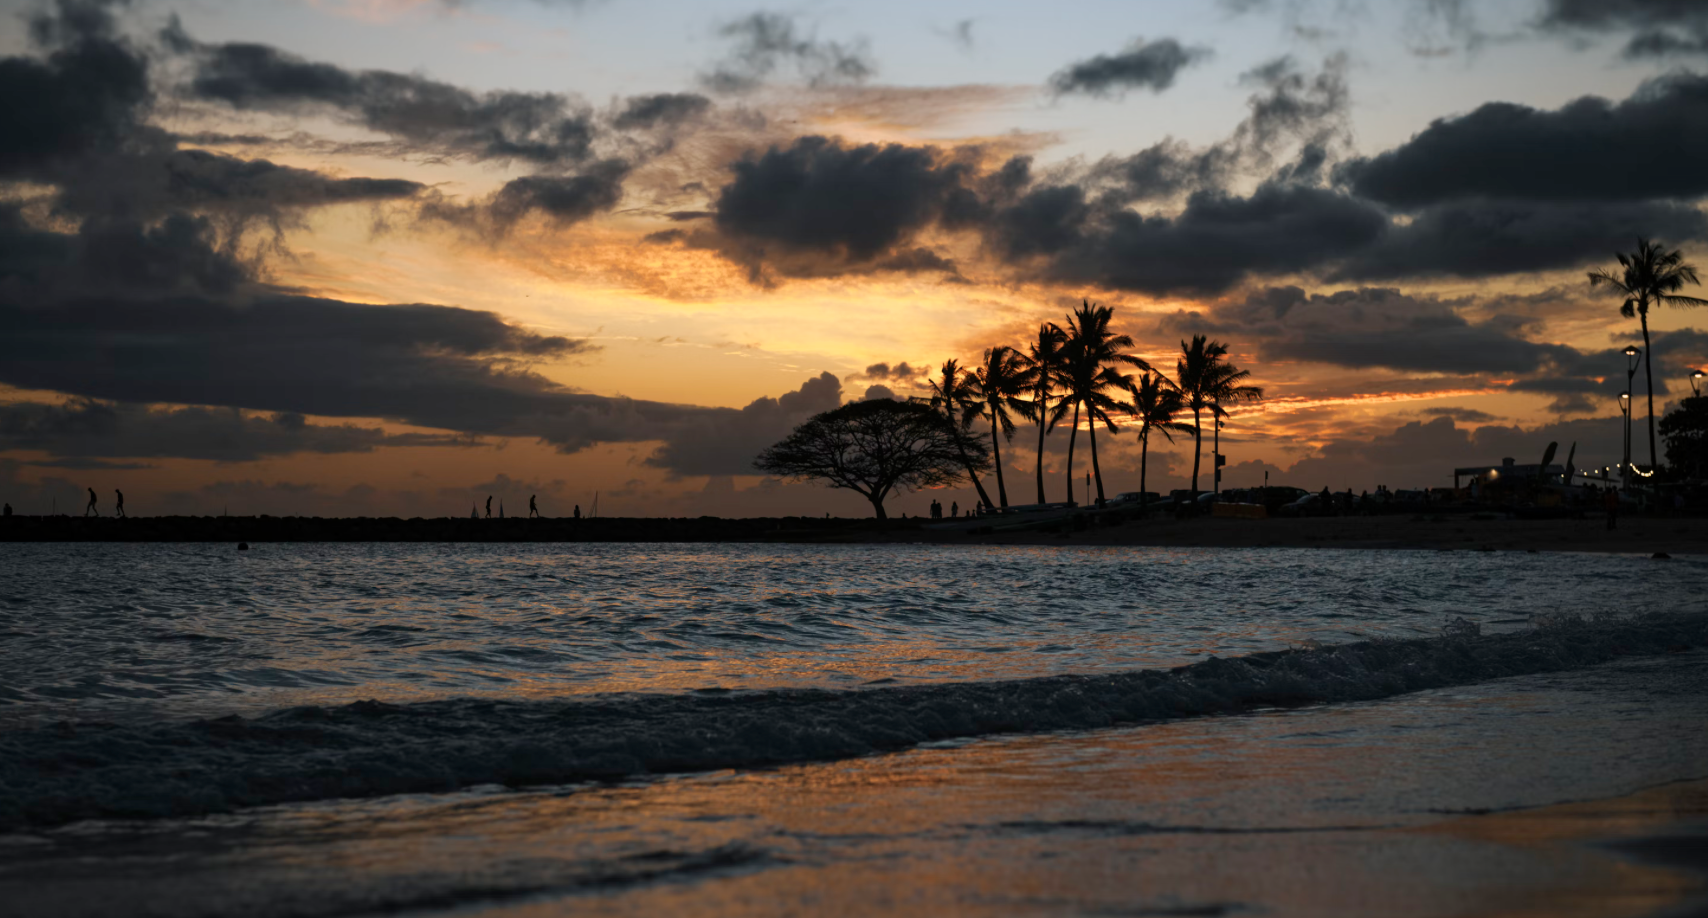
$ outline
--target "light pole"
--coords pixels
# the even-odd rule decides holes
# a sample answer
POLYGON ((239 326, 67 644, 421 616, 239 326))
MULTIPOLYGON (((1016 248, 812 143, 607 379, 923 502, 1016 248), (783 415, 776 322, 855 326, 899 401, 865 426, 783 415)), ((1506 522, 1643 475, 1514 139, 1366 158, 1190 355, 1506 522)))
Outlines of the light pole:
POLYGON ((1623 458, 1621 472, 1621 481, 1624 486, 1629 487, 1630 477, 1631 428, 1630 421, 1630 391, 1620 392, 1619 398, 1620 406, 1623 417, 1624 428, 1623 447, 1623 458))
POLYGON ((1219 502, 1222 461, 1219 449, 1219 432, 1222 427, 1222 420, 1219 405, 1219 398, 1213 403, 1212 410, 1213 418, 1215 422, 1214 428, 1213 455, 1213 489, 1219 502))
POLYGON ((1629 400, 1630 394, 1634 387, 1634 375, 1641 362, 1642 350, 1631 344, 1622 351, 1628 359, 1627 385, 1624 397, 1627 403, 1625 445, 1625 459, 1627 467, 1631 466, 1630 427, 1629 400))
POLYGON ((1700 382, 1707 374, 1699 369, 1692 372, 1690 379, 1694 395, 1700 396, 1700 382))

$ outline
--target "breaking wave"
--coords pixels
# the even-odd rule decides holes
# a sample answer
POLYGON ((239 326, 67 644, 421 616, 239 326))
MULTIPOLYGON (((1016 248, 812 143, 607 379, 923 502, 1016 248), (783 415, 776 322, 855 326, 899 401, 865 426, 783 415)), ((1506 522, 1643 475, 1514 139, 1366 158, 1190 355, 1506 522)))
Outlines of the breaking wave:
POLYGON ((1003 733, 1093 728, 1244 711, 1271 706, 1372 700, 1414 691, 1593 665, 1621 656, 1677 652, 1708 645, 1708 615, 1653 615, 1630 617, 1554 617, 1517 632, 1487 635, 1460 619, 1435 638, 1368 641, 1209 660, 1169 670, 850 690, 793 690, 598 697, 556 701, 447 700, 401 705, 367 701, 336 707, 292 707, 261 716, 131 724, 71 722, 0 732, 0 831, 50 826, 84 819, 190 816, 267 804, 412 792, 439 792, 488 783, 521 786, 832 759, 900 749, 925 742, 1003 733))

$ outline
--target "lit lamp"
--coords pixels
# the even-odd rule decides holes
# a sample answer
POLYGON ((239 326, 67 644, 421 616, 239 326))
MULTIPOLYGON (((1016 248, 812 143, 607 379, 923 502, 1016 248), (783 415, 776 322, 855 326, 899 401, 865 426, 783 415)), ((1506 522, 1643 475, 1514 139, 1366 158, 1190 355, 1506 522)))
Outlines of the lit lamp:
POLYGON ((1634 387, 1634 375, 1639 364, 1642 351, 1633 345, 1629 345, 1622 351, 1628 360, 1627 387, 1625 392, 1621 395, 1622 409, 1625 413, 1625 462, 1627 469, 1627 477, 1629 476, 1631 461, 1631 422, 1629 408, 1630 392, 1634 387))
POLYGON ((1630 392, 1626 391, 1619 394, 1620 409, 1624 418, 1624 435, 1622 473, 1621 479, 1628 487, 1630 472, 1631 432, 1630 417, 1630 392))
POLYGON ((1692 386, 1694 395, 1700 396, 1700 383, 1706 374, 1699 369, 1692 372, 1690 379, 1692 386))

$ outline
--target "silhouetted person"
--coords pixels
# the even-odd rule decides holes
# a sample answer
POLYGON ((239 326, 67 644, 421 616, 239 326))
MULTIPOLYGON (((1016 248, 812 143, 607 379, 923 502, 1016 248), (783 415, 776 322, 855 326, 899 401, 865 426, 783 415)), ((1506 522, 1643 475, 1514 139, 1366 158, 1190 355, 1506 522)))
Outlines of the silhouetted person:
POLYGON ((951 507, 951 518, 958 518, 958 502, 952 502, 951 507))
POLYGON ((529 503, 529 518, 538 518, 540 515, 537 509, 536 498, 537 495, 531 495, 529 503))
POLYGON ((3 517, 11 517, 13 514, 13 510, 10 504, 6 502, 3 509, 3 517))
POLYGON ((489 495, 485 502, 485 515, 489 520, 492 516, 492 503, 493 497, 489 495))
POLYGON ((574 519, 579 520, 581 517, 581 513, 580 508, 577 503, 574 507, 573 516, 574 519))
POLYGON ((1603 503, 1606 513, 1606 529, 1611 531, 1616 529, 1617 517, 1619 509, 1619 496, 1617 487, 1609 487, 1603 494, 1603 503))
POLYGON ((116 517, 123 518, 126 516, 124 506, 124 497, 121 490, 115 489, 116 499, 116 517))
POLYGON ((98 517, 97 500, 96 493, 92 487, 88 488, 89 500, 85 512, 85 517, 92 514, 98 517))

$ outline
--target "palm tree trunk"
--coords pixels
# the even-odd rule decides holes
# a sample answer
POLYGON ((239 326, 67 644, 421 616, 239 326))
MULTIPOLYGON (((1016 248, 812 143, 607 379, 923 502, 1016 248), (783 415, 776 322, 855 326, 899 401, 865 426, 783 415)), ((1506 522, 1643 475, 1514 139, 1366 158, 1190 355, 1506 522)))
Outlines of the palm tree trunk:
MULTIPOLYGON (((1104 498, 1104 490, 1099 466, 1095 435, 1096 418, 1092 417, 1088 426, 1088 432, 1094 476, 1096 484, 1097 498, 1101 502, 1104 498)), ((1091 496, 1088 494, 1088 502, 1091 496)))
POLYGON ((1648 436, 1651 456, 1650 469, 1651 474, 1657 467, 1655 423, 1654 415, 1652 371, 1652 353, 1647 322, 1647 310, 1643 309, 1639 312, 1645 345, 1643 357, 1647 386, 1648 420, 1648 436))
POLYGON ((1200 407, 1194 406, 1194 419, 1195 451, 1191 487, 1191 496, 1194 503, 1193 509, 1196 510, 1196 500, 1198 493, 1198 486, 1201 458, 1201 428, 1200 407))
POLYGON ((1047 428, 1044 400, 1040 399, 1037 409, 1039 436, 1037 462, 1035 471, 1037 490, 1037 503, 1042 504, 1046 503, 1043 466, 1045 439, 1047 428))
POLYGON ((998 432, 998 426, 993 415, 992 428, 993 454, 999 490, 1000 507, 1007 508, 1008 504, 1003 473, 998 432))
POLYGON ((1144 519, 1148 511, 1148 498, 1146 492, 1146 477, 1148 453, 1148 428, 1140 432, 1141 453, 1140 504, 1141 504, 1140 519, 1144 519))
POLYGON ((1070 431, 1070 444, 1067 458, 1066 481, 1067 496, 1066 500, 1070 503, 1074 502, 1073 489, 1073 459, 1077 434, 1077 424, 1079 416, 1079 405, 1076 401, 1074 407, 1073 422, 1070 431))
POLYGON ((968 475, 977 492, 982 503, 986 506, 992 505, 989 497, 976 473, 964 448, 960 448, 961 456, 968 475))

